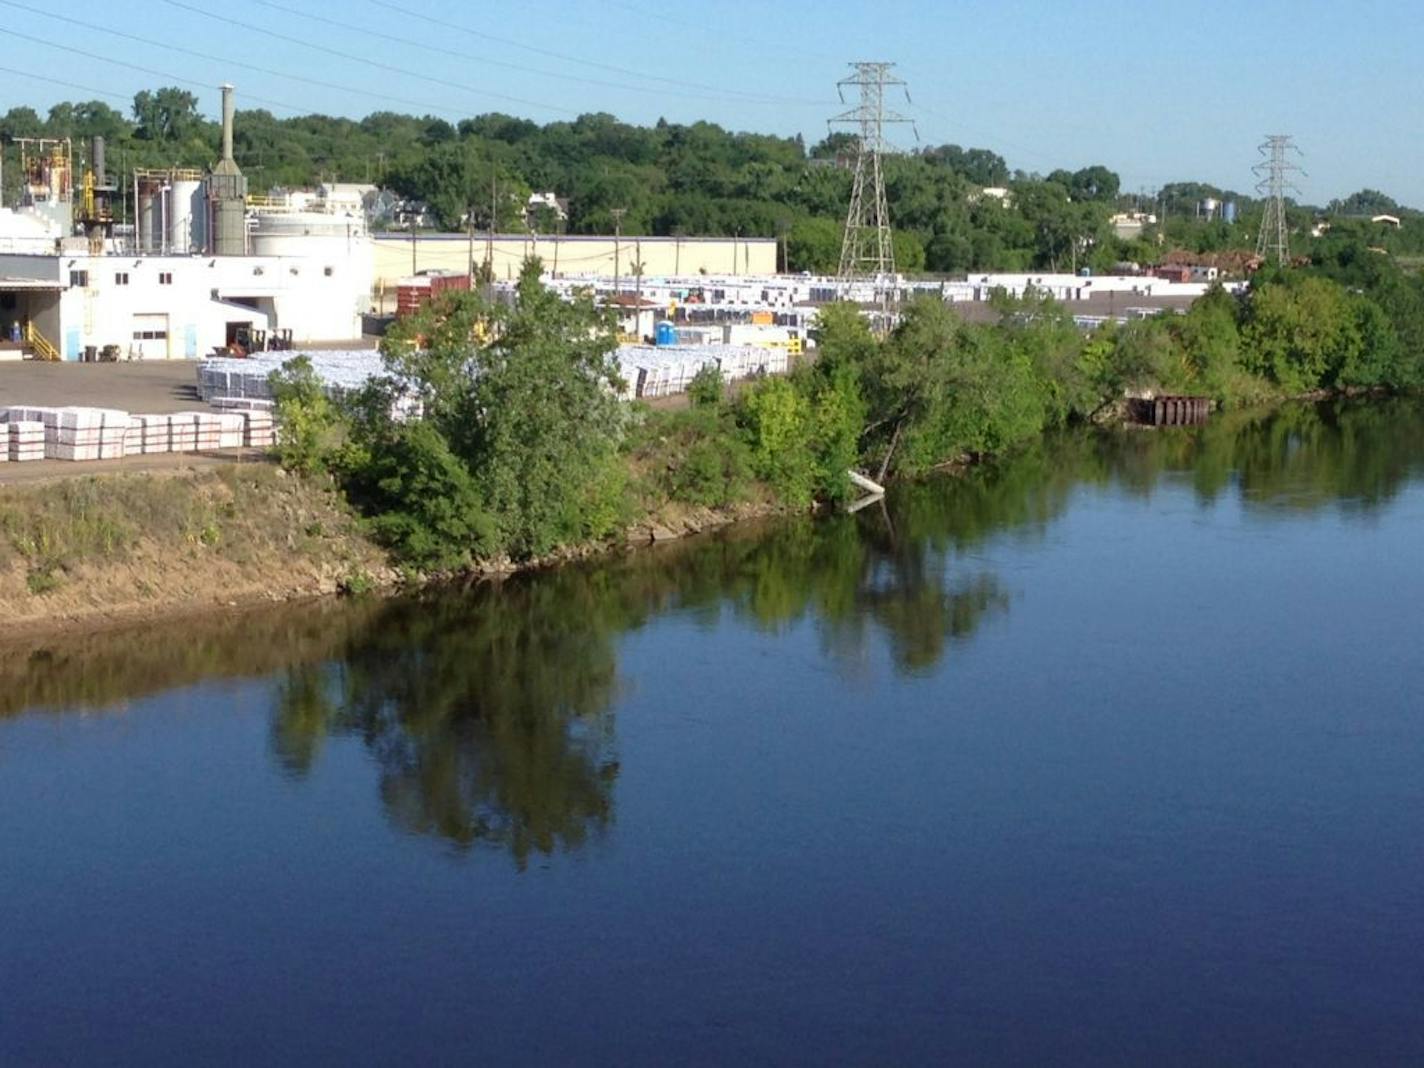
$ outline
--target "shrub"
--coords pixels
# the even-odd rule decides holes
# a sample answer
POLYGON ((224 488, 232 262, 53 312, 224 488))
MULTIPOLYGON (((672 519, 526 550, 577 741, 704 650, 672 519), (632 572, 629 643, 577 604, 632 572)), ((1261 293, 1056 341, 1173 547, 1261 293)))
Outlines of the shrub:
POLYGON ((275 402, 277 430, 277 457, 284 468, 306 474, 314 474, 326 469, 329 457, 338 437, 339 412, 326 393, 308 358, 298 355, 268 377, 275 402))
POLYGON ((422 421, 394 427, 365 457, 360 466, 344 472, 348 496, 367 517, 374 536, 402 562, 426 571, 449 571, 468 565, 474 558, 495 548, 494 525, 486 512, 470 472, 450 450, 442 435, 430 423, 422 421))

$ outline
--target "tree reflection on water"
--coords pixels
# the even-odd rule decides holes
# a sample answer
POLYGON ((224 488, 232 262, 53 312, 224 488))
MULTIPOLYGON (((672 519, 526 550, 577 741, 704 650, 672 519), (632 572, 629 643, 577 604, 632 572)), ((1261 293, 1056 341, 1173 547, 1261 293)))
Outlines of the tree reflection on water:
POLYGON ((378 767, 380 797, 392 823, 413 834, 438 837, 460 850, 483 846, 507 851, 521 868, 535 856, 577 849, 612 823, 619 764, 613 718, 619 692, 618 650, 623 636, 674 610, 709 630, 729 619, 769 634, 810 622, 830 663, 857 671, 882 644, 897 673, 927 673, 1010 602, 1004 588, 977 550, 990 540, 1040 538, 1085 483, 1150 495, 1170 472, 1188 475, 1202 508, 1235 491, 1252 518, 1277 519, 1328 506, 1362 514, 1384 507, 1424 469, 1424 421, 1418 404, 1384 401, 1230 414, 1201 427, 1167 431, 1080 432, 1053 436, 1014 456, 950 478, 897 487, 886 503, 854 514, 756 524, 651 550, 411 599, 293 607, 213 621, 47 640, 0 654, 0 716, 34 708, 108 707, 166 688, 227 677, 279 677, 270 730, 272 754, 286 772, 300 778, 318 766, 329 738, 357 739, 378 767))

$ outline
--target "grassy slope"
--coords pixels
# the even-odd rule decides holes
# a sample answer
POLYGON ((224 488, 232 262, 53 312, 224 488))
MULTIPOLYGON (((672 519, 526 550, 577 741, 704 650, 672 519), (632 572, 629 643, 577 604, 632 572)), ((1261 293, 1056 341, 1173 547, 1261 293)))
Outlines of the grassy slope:
POLYGON ((378 582, 391 578, 383 553, 361 535, 355 520, 332 489, 288 476, 265 463, 168 475, 94 476, 0 489, 0 610, 11 627, 159 614, 184 609, 331 592, 354 577, 369 576, 378 582))

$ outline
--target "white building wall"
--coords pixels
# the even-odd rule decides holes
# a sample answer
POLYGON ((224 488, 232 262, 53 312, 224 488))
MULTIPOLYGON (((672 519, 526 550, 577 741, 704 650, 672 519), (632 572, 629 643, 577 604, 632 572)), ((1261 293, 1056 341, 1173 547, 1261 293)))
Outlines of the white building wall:
POLYGON ((368 305, 371 274, 369 243, 362 242, 348 249, 319 246, 316 255, 253 256, 249 257, 90 255, 85 251, 46 256, 0 255, 0 274, 20 278, 58 279, 66 287, 59 295, 52 314, 36 322, 66 359, 81 359, 86 347, 116 345, 126 354, 138 344, 146 356, 197 358, 226 343, 228 322, 243 322, 259 329, 291 329, 294 342, 350 340, 361 336, 361 317, 368 305), (153 333, 160 318, 167 323, 166 338, 134 337, 135 333, 153 333))

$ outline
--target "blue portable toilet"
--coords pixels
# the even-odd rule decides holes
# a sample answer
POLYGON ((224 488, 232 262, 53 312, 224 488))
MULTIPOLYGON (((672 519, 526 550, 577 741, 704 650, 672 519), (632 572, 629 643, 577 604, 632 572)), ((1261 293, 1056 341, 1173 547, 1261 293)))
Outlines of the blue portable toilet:
POLYGON ((673 323, 669 321, 661 321, 656 324, 655 331, 655 345, 660 346, 670 346, 677 344, 677 332, 673 323))

